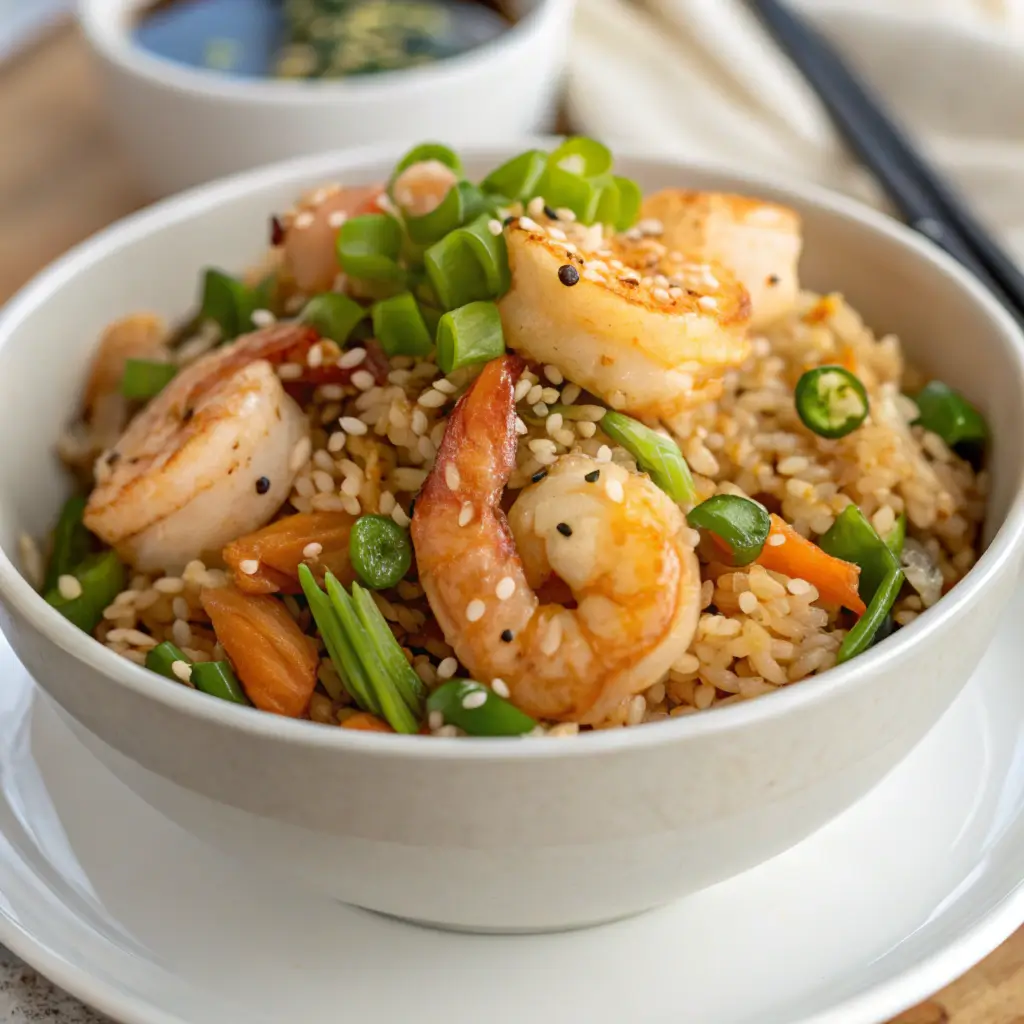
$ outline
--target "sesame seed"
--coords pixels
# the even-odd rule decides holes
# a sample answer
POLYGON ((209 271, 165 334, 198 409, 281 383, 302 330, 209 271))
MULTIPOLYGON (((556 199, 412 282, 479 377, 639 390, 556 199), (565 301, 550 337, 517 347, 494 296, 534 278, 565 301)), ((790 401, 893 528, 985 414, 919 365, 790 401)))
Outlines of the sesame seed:
POLYGON ((457 386, 445 378, 441 378, 434 381, 432 387, 438 391, 446 395, 453 395, 457 390, 457 386))
POLYGON ((580 274, 576 267, 570 264, 565 264, 560 267, 558 271, 558 277, 560 282, 567 287, 571 287, 577 285, 580 279, 580 274))
POLYGON ((593 437, 596 433, 597 428, 595 423, 584 421, 576 423, 576 430, 580 437, 587 438, 593 437))
POLYGON ((777 547, 785 544, 786 540, 785 535, 781 534, 774 534, 768 538, 768 542, 769 546, 777 547))
POLYGON ((653 289, 652 296, 658 302, 665 304, 669 303, 671 300, 669 293, 665 288, 657 287, 653 289))
POLYGON ((491 681, 491 689, 498 695, 503 698, 508 699, 510 696, 510 691, 506 682, 500 678, 496 678, 491 681))
POLYGON ((555 443, 550 439, 534 439, 528 442, 529 449, 536 454, 549 453, 553 454, 555 450, 555 443))
POLYGON ((313 214, 307 211, 305 211, 296 216, 293 222, 293 227, 300 230, 310 227, 314 222, 314 218, 313 214))
POLYGON ((309 437, 302 437, 296 444, 291 454, 289 462, 289 467, 292 472, 296 472, 302 468, 309 460, 311 453, 311 443, 309 437))
POLYGON ((460 510, 458 524, 461 528, 467 525, 473 520, 475 513, 474 507, 470 501, 464 501, 460 510))
POLYGON ((549 435, 553 435, 560 430, 563 424, 563 416, 559 413, 554 413, 549 415, 546 421, 546 430, 549 435))
POLYGON ((534 405, 541 401, 541 397, 543 393, 543 386, 538 383, 538 384, 533 385, 527 393, 526 398, 527 404, 534 405))
POLYGON ((534 220, 527 216, 519 217, 519 225, 523 230, 535 232, 540 230, 539 226, 534 220))
POLYGON ((253 311, 251 315, 251 321, 253 325, 259 328, 269 327, 277 322, 277 318, 271 311, 261 308, 253 311))
POLYGON ((529 431, 524 421, 517 415, 515 426, 516 434, 520 436, 525 436, 529 431))
POLYGON ((557 388, 547 387, 542 389, 541 401, 549 405, 557 403, 559 401, 560 395, 557 388))
POLYGON ((605 279, 603 275, 600 274, 595 270, 591 268, 587 268, 583 273, 583 277, 588 280, 598 283, 602 283, 605 279))
POLYGON ((328 226, 334 229, 337 229, 343 226, 348 219, 348 215, 345 211, 337 210, 330 213, 328 217, 328 226))
POLYGON ((354 368, 365 360, 367 353, 366 348, 355 348, 345 351, 337 361, 337 367, 344 369, 354 368))
POLYGON ((344 416, 339 419, 339 426, 348 434, 355 436, 361 436, 367 434, 368 430, 368 425, 356 417, 348 416, 344 416))
POLYGON ((409 526, 411 521, 410 518, 400 504, 396 504, 391 514, 391 518, 400 526, 404 528, 409 526))
POLYGON ((243 574, 251 576, 256 574, 259 570, 259 566, 260 564, 258 559, 246 559, 239 562, 239 569, 243 574))
POLYGON ((650 236, 657 236, 663 234, 664 230, 663 224, 660 220, 653 218, 648 218, 640 221, 635 225, 635 229, 643 235, 650 236))
POLYGON ((498 583, 495 589, 495 593, 499 600, 507 600, 515 593, 515 582, 513 578, 509 576, 504 576, 498 583))
POLYGON ((577 221, 577 215, 571 208, 556 208, 557 219, 571 223, 577 221))
POLYGON ((529 393, 533 385, 531 383, 528 379, 524 378, 517 382, 515 390, 515 402, 517 403, 523 400, 529 393))
POLYGON ((311 542, 305 546, 302 553, 304 559, 313 560, 319 557, 323 550, 323 546, 318 542, 311 542))
POLYGON ((608 496, 613 502, 620 503, 624 501, 624 490, 621 481, 613 479, 607 482, 605 489, 608 496))
POLYGON ((718 302, 713 296, 701 296, 698 300, 698 305, 702 308, 708 310, 714 310, 718 308, 718 302))
POLYGON ((455 657, 447 657, 439 663, 437 670, 437 677, 442 680, 451 678, 456 672, 458 665, 455 657))
POLYGON ((351 383, 358 389, 365 392, 374 387, 376 382, 373 374, 363 368, 354 372, 351 377, 351 383))
POLYGON ((171 664, 171 669, 175 676, 183 682, 187 683, 191 682, 192 671, 192 667, 184 661, 178 660, 174 660, 171 664))
POLYGON ((444 475, 446 483, 450 491, 456 491, 460 488, 461 480, 459 472, 454 463, 449 463, 445 466, 444 475))
POLYGON ((559 218, 557 210, 546 204, 543 204, 542 211, 546 217, 551 220, 558 220, 559 218))
POLYGON ((565 537, 571 537, 573 532, 571 526, 563 522, 558 523, 556 528, 561 535, 565 537))
POLYGON ((795 596, 797 596, 808 593, 811 588, 811 584, 804 580, 799 578, 793 578, 788 581, 787 586, 788 591, 795 596))
POLYGON ((598 481, 600 476, 600 470, 594 470, 586 474, 584 478, 586 482, 590 483, 594 483, 598 481))
POLYGON ((595 458, 597 462, 610 462, 612 458, 612 453, 610 448, 606 445, 602 444, 597 451, 595 458))
POLYGON ((444 724, 444 720, 442 712, 438 711, 431 711, 428 715, 428 726, 433 731, 440 729, 444 724))
POLYGON ((581 394, 581 389, 579 385, 573 383, 569 383, 562 389, 561 398, 564 405, 572 405, 581 394))
POLYGON ((332 433, 328 439, 327 446, 327 451, 335 455, 343 449, 346 442, 347 436, 344 432, 339 431, 332 433))
POLYGON ((278 216, 274 215, 270 218, 270 245, 275 248, 281 246, 284 242, 286 233, 283 224, 278 216))
POLYGON ((749 591, 745 591, 739 595, 738 602, 740 610, 746 614, 752 614, 759 606, 759 602, 755 594, 749 591))
POLYGON ((504 229, 502 223, 496 219, 491 219, 488 223, 488 229, 491 234, 496 237, 502 234, 504 229))
POLYGON ((549 226, 547 232, 550 238, 560 242, 567 242, 567 237, 564 231, 557 227, 553 226, 549 226))
POLYGON ((317 368, 322 365, 324 356, 322 347, 319 343, 312 346, 308 351, 306 360, 309 367, 313 368, 317 368))
POLYGON ((468 605, 466 609, 466 617, 469 622, 475 622, 481 619, 485 613, 486 609, 484 602, 478 599, 474 599, 468 605))
POLYGON ((544 373, 548 380, 554 385, 561 385, 564 381, 564 376, 560 370, 554 365, 549 364, 544 366, 544 373))
POLYGON ((514 637, 512 630, 508 629, 504 629, 500 635, 500 639, 505 643, 510 643, 513 641, 514 637))
POLYGON ((552 618, 541 644, 541 650, 543 654, 550 656, 556 653, 561 644, 562 638, 562 626, 561 621, 557 618, 552 618))
POLYGON ((421 394, 418 400, 418 404, 425 408, 440 408, 447 402, 447 396, 438 390, 431 388, 421 394))
POLYGON ((532 475, 531 480, 534 483, 538 483, 542 480, 548 475, 547 470, 540 470, 532 475))
POLYGON ((542 196, 536 196, 529 201, 527 205, 527 213, 534 218, 538 218, 546 213, 546 205, 542 196))
POLYGON ((473 710, 481 707, 487 702, 487 691, 483 689, 470 692, 463 698, 461 703, 463 708, 467 710, 473 710))
POLYGON ((547 404, 543 402, 538 402, 531 408, 535 415, 542 418, 547 416, 549 412, 547 404))
POLYGON ((285 380, 296 380, 303 374, 303 367, 299 364, 291 362, 286 362, 281 364, 277 368, 277 374, 280 379, 285 380))

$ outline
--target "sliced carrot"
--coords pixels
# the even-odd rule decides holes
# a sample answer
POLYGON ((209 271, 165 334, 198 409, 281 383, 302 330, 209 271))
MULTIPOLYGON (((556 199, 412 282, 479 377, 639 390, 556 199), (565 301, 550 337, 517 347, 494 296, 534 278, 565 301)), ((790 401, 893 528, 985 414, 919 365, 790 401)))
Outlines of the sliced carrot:
POLYGON ((304 562, 309 566, 318 582, 322 585, 325 571, 330 571, 346 586, 355 579, 349 556, 349 536, 356 518, 347 512, 311 512, 288 516, 228 544, 222 551, 223 559, 233 571, 236 586, 246 594, 301 593, 301 587, 298 581, 298 566, 304 562), (241 568, 243 562, 256 562, 258 567, 255 573, 244 573, 241 568), (304 553, 310 544, 320 544, 320 550, 315 556, 304 553))
POLYGON ((316 685, 319 659, 314 642, 305 635, 280 601, 271 597, 244 594, 232 586, 202 590, 200 597, 203 608, 209 616, 218 640, 225 649, 249 698, 259 709, 297 719, 305 714, 316 685))
POLYGON ((804 580, 814 585, 823 601, 845 607, 861 615, 867 610, 858 593, 860 566, 827 555, 822 549, 803 537, 780 517, 772 513, 769 536, 757 562, 768 570, 804 580), (772 541, 777 537, 782 537, 782 542, 772 541))
POLYGON ((364 731, 387 733, 394 733, 394 730, 386 722, 367 712, 359 712, 346 718, 341 724, 341 728, 364 731))

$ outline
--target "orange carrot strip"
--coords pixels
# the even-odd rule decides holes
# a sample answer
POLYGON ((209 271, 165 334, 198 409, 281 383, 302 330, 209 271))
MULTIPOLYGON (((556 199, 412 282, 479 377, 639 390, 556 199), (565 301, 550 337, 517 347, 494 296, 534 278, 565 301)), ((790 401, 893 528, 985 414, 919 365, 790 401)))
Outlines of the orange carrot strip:
POLYGON ((757 562, 765 568, 791 577, 803 579, 815 585, 822 601, 843 606, 861 616, 867 608, 858 593, 860 567, 828 555, 819 547, 803 537, 777 515, 772 514, 769 536, 757 562), (771 542, 781 536, 782 542, 771 542))
POLYGON ((394 730, 386 722, 367 712, 360 712, 346 718, 341 724, 341 728, 363 731, 386 733, 394 733, 394 730))

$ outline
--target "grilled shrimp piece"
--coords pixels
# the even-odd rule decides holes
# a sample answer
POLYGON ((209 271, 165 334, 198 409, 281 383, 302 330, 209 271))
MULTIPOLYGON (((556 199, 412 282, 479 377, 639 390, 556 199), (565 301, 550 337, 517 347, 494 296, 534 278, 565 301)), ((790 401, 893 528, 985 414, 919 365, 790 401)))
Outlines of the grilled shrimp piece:
POLYGON ((292 462, 298 441, 308 436, 308 422, 299 405, 287 395, 271 362, 315 334, 306 327, 288 324, 257 331, 211 353, 184 369, 136 416, 113 449, 100 457, 96 465, 97 484, 89 497, 84 518, 87 527, 117 550, 121 557, 141 571, 179 571, 189 560, 221 549, 226 543, 267 523, 287 498, 299 467, 292 462))
POLYGON ((662 241, 669 249, 695 254, 728 266, 748 290, 752 304, 751 328, 758 329, 782 317, 796 306, 799 291, 798 264, 802 246, 800 217, 793 209, 753 198, 723 193, 665 190, 646 197, 642 209, 642 218, 660 221, 663 228, 662 241))
POLYGON ((433 470, 417 500, 411 528, 420 579, 445 638, 474 677, 485 682, 504 680, 516 705, 536 718, 600 724, 625 700, 656 682, 689 647, 699 618, 701 581, 691 533, 678 507, 647 478, 582 455, 568 455, 553 466, 543 480, 522 492, 506 520, 499 504, 516 456, 514 387, 523 367, 520 359, 510 355, 490 362, 453 411, 433 470), (571 590, 576 607, 542 602, 536 588, 560 581, 571 590))
POLYGON ((512 287, 499 304, 506 341, 514 350, 540 363, 555 365, 569 378, 606 401, 614 408, 647 417, 669 418, 699 401, 717 397, 723 372, 746 359, 749 349, 745 331, 749 310, 748 295, 729 270, 718 266, 670 257, 665 247, 651 239, 635 245, 619 238, 597 252, 562 240, 564 232, 523 217, 506 228, 512 287))

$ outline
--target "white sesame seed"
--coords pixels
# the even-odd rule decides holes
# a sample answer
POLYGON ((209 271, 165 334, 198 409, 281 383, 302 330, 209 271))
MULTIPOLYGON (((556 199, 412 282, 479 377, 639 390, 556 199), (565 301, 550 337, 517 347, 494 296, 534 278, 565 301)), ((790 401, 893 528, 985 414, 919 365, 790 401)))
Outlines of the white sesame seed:
POLYGON ((327 448, 328 452, 336 454, 342 450, 346 442, 346 434, 343 432, 335 432, 328 437, 327 448))
POLYGON ((535 405, 541 401, 543 392, 543 388, 540 384, 536 384, 531 387, 526 396, 526 401, 528 405, 535 405))
POLYGON ((600 283, 605 280, 604 276, 591 268, 584 269, 583 277, 588 280, 598 283, 600 283))
POLYGON ((567 257, 577 254, 579 248, 574 244, 566 241, 562 247, 565 250, 567 257))
POLYGON ((433 731, 440 729, 444 724, 443 714, 439 711, 431 711, 428 715, 428 727, 433 731))
POLYGON ((367 434, 368 430, 368 425, 356 417, 348 416, 344 416, 339 419, 339 425, 347 434, 355 436, 361 436, 367 434))
POLYGON ((373 374, 366 370, 361 369, 354 372, 351 377, 351 383, 358 389, 364 392, 375 386, 376 381, 373 374))
POLYGON ((546 419, 546 430, 549 435, 555 435, 561 428, 563 424, 563 416, 559 413, 553 413, 546 419))
POLYGON ((607 482, 605 489, 608 496, 613 502, 620 503, 624 501, 624 490, 621 481, 613 479, 607 482))
POLYGON ((434 381, 432 387, 443 394, 448 395, 454 395, 458 389, 456 385, 445 378, 440 378, 434 381))
POLYGON ((532 387, 531 383, 528 379, 522 378, 517 382, 515 390, 515 402, 517 403, 523 400, 529 393, 532 387))
POLYGON ((458 520, 459 527, 463 527, 467 525, 473 520, 475 513, 473 504, 469 501, 464 501, 461 507, 458 520))
POLYGON ((515 429, 518 436, 525 436, 529 431, 525 423, 518 415, 516 418, 515 429))
POLYGON ((491 681, 491 689, 498 695, 503 698, 508 699, 510 696, 510 691, 506 682, 500 678, 496 678, 491 681))
POLYGON ((310 227, 314 222, 314 215, 306 210, 296 216, 292 226, 300 230, 310 227))
POLYGON ((183 648, 191 645, 192 641, 192 632, 188 622, 177 618, 172 625, 172 638, 175 644, 183 648))
POLYGON ((450 491, 455 491, 459 490, 461 483, 460 473, 454 463, 448 463, 445 467, 444 474, 446 483, 450 491))
POLYGON ((463 698, 461 703, 463 708, 467 710, 472 710, 480 708, 486 703, 488 695, 486 690, 481 689, 470 692, 463 698))
POLYGON ((547 453, 554 453, 556 447, 554 442, 545 438, 531 439, 528 443, 529 449, 536 454, 547 453))
POLYGON ((323 546, 318 542, 311 542, 305 546, 302 553, 304 559, 313 560, 319 557, 323 550, 323 546))
POLYGON ((759 608, 759 602, 755 594, 749 591, 745 591, 739 595, 738 602, 740 610, 746 614, 751 614, 759 608))
POLYGON ((74 600, 82 596, 83 590, 81 583, 77 578, 69 574, 65 574, 58 577, 58 590, 62 598, 66 600, 74 600))
POLYGON ((657 236, 663 234, 664 230, 663 224, 660 220, 653 218, 648 218, 639 221, 634 228, 643 235, 652 236, 657 236))
POLYGON ((188 601, 180 596, 176 596, 172 602, 172 610, 175 617, 181 619, 188 620, 190 612, 188 601))
POLYGON ((394 495, 391 491, 383 491, 380 495, 378 502, 378 509, 380 514, 387 515, 391 514, 396 505, 396 499, 394 495))
POLYGON ((708 310, 714 310, 718 308, 718 301, 712 296, 701 296, 698 300, 698 305, 702 308, 708 310))
POLYGON ((541 401, 549 405, 557 403, 560 398, 560 392, 555 388, 550 387, 542 389, 541 401))
POLYGON ((350 476, 343 481, 340 487, 341 493, 347 497, 354 498, 358 497, 362 489, 362 482, 360 478, 354 476, 350 476))
POLYGON ((498 583, 495 589, 495 593, 499 600, 503 601, 509 599, 514 593, 516 588, 514 579, 509 576, 504 576, 498 583))
POLYGON ((184 661, 178 660, 174 660, 171 664, 171 670, 178 679, 186 683, 191 682, 192 671, 192 667, 184 661))
POLYGON ((557 227, 552 225, 547 228, 547 232, 550 238, 560 242, 567 242, 567 237, 564 231, 557 227))
POLYGON ((258 559, 247 559, 239 561, 239 570, 246 575, 255 575, 259 570, 259 566, 260 564, 258 559))
POLYGON ((610 462, 612 458, 612 453, 610 448, 606 445, 602 444, 597 451, 595 458, 597 462, 610 462))
POLYGON ((544 215, 545 202, 543 196, 536 196, 527 203, 527 212, 531 217, 538 218, 544 215))
POLYGON ((454 657, 445 657, 439 664, 437 668, 437 677, 442 680, 450 678, 455 674, 458 664, 454 657))
POLYGON ((294 380, 299 378, 303 372, 303 367, 299 364, 292 362, 286 362, 281 364, 277 368, 277 374, 280 379, 285 380, 294 380))
POLYGON ((396 504, 391 514, 391 518, 400 526, 404 528, 409 526, 411 521, 409 517, 401 506, 400 504, 396 504))
POLYGON ((561 385, 564 381, 564 376, 560 370, 554 365, 549 364, 544 366, 544 373, 548 380, 554 385, 561 385))
POLYGON ((276 316, 269 310, 260 308, 253 311, 251 315, 251 323, 258 328, 264 328, 273 325, 277 320, 276 316))
POLYGON ((296 444, 291 454, 289 462, 289 467, 292 472, 296 472, 302 468, 309 460, 311 453, 311 443, 309 437, 302 437, 296 444))
POLYGON ((665 288, 659 287, 653 288, 652 297, 658 302, 665 304, 669 303, 671 300, 669 293, 665 288))
POLYGON ((774 534, 768 538, 768 542, 769 546, 777 547, 785 544, 786 540, 785 535, 781 534, 774 534))
POLYGON ((793 578, 788 581, 787 588, 792 595, 797 596, 808 593, 811 589, 811 584, 803 579, 797 578, 793 578))
POLYGON ((355 348, 345 351, 337 361, 338 367, 344 369, 353 368, 357 366, 365 360, 367 353, 366 348, 355 348))
POLYGON ((547 416, 549 411, 547 404, 543 402, 539 402, 532 406, 533 413, 537 416, 542 418, 547 416))
POLYGON ((556 208, 555 211, 559 220, 571 223, 576 221, 577 217, 576 213, 571 208, 556 208))
POLYGON ((154 581, 153 585, 154 589, 161 593, 170 594, 180 594, 184 589, 184 581, 179 577, 163 577, 154 581))
POLYGON ((340 210, 336 210, 331 212, 328 217, 328 226, 334 229, 338 229, 344 225, 348 218, 348 214, 344 211, 340 210))
POLYGON ((519 225, 523 230, 535 232, 540 230, 539 226, 534 220, 526 216, 519 218, 519 225))
POLYGON ((571 383, 565 386, 562 391, 561 396, 562 403, 566 405, 572 405, 581 394, 581 389, 579 385, 571 383))
POLYGON ((560 619, 556 618, 552 618, 541 644, 541 650, 543 654, 550 656, 556 653, 561 644, 562 638, 562 625, 560 619))
POLYGON ((502 234, 504 229, 501 221, 492 218, 488 223, 488 229, 491 234, 496 237, 502 234))
POLYGON ((475 622, 481 619, 485 613, 486 609, 484 602, 478 599, 474 599, 468 605, 466 609, 466 617, 469 622, 475 622))
POLYGON ((312 477, 313 482, 317 491, 321 493, 327 493, 332 492, 335 488, 335 483, 331 474, 321 469, 318 469, 313 472, 312 477))
POLYGON ((447 396, 440 392, 431 388, 422 393, 418 399, 418 404, 425 408, 440 408, 447 402, 447 396))

